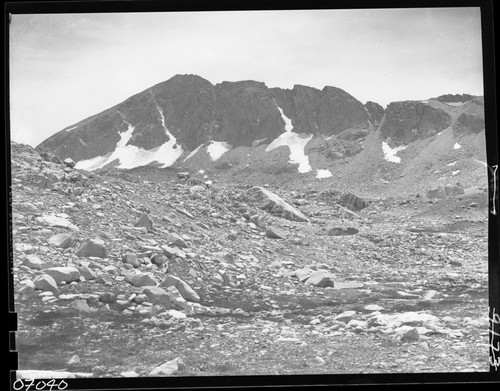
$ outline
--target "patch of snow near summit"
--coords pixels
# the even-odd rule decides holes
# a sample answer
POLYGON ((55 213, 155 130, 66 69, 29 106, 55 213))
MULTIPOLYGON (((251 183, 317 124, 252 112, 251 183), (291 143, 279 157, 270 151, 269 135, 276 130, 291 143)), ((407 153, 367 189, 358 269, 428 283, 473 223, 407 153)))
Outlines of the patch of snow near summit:
POLYGON ((461 145, 457 143, 455 143, 453 148, 456 150, 461 148, 461 145))
POLYGON ((268 152, 281 146, 287 146, 290 150, 290 163, 299 165, 298 169, 299 173, 305 173, 310 172, 312 168, 309 163, 309 159, 307 155, 305 155, 304 149, 308 142, 312 139, 313 135, 306 137, 305 138, 296 133, 292 132, 293 127, 290 119, 285 116, 281 108, 275 103, 285 123, 285 132, 283 133, 274 140, 266 147, 265 151, 268 152))
POLYGON ((384 155, 384 159, 390 162, 399 163, 401 162, 401 158, 395 155, 399 152, 407 148, 407 146, 401 146, 393 148, 390 147, 386 142, 382 142, 382 148, 384 155))
POLYGON ((332 174, 329 170, 325 169, 318 169, 317 172, 316 178, 320 179, 325 178, 331 177, 332 175, 332 174))
POLYGON ((128 129, 120 135, 120 139, 117 143, 115 150, 111 153, 104 156, 99 156, 91 159, 80 161, 76 164, 76 168, 91 171, 98 169, 117 159, 119 160, 118 168, 123 168, 128 169, 146 165, 153 162, 157 162, 164 167, 170 167, 182 154, 182 149, 178 144, 175 149, 176 139, 166 128, 162 120, 162 122, 169 140, 160 146, 150 150, 131 145, 126 145, 132 136, 134 128, 131 124, 128 124, 128 129))
POLYGON ((212 141, 207 148, 207 152, 208 152, 212 160, 214 161, 218 159, 231 148, 229 144, 225 142, 222 142, 212 141))

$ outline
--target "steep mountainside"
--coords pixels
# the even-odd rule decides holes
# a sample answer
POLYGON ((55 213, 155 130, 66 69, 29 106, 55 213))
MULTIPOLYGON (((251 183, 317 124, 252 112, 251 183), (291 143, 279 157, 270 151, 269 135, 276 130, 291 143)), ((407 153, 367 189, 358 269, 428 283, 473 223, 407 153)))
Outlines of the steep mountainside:
POLYGON ((144 151, 150 151, 171 142, 174 155, 191 152, 201 145, 212 141, 227 143, 233 147, 248 146, 259 140, 271 141, 285 131, 287 126, 283 114, 294 123, 294 132, 320 134, 330 136, 351 128, 370 129, 369 116, 361 103, 341 89, 326 86, 322 91, 310 87, 296 86, 291 90, 269 89, 264 83, 253 81, 225 82, 215 85, 196 75, 178 75, 150 88, 103 112, 62 130, 40 144, 37 149, 51 152, 62 158, 69 157, 78 161, 109 155, 119 146, 134 146, 144 151))

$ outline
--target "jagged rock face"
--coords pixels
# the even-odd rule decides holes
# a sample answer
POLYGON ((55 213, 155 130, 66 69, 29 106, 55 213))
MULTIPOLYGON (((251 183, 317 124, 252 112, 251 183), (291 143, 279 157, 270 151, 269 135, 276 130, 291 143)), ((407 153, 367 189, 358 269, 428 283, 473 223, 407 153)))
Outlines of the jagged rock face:
POLYGON ((398 144, 407 144, 418 139, 426 138, 436 134, 451 125, 452 119, 450 115, 443 110, 435 108, 425 103, 418 101, 406 101, 402 102, 394 102, 389 104, 386 109, 380 128, 381 135, 385 138, 389 138, 398 144))
POLYGON ((172 78, 133 96, 111 108, 64 129, 44 141, 36 148, 40 151, 50 152, 63 159, 69 157, 76 161, 107 155, 115 150, 118 142, 148 150, 158 147, 174 137, 178 146, 184 151, 190 151, 210 141, 226 142, 232 146, 250 146, 258 139, 269 143, 286 130, 286 124, 281 112, 291 120, 294 132, 329 135, 338 134, 347 129, 370 129, 369 115, 361 103, 343 90, 328 86, 321 90, 304 86, 296 86, 291 90, 267 87, 264 83, 255 81, 225 82, 215 85, 197 75, 177 75, 172 78), (125 133, 132 129, 124 141, 125 133))
POLYGON ((217 112, 214 133, 215 141, 225 141, 234 146, 251 146, 252 141, 265 138, 274 139, 285 130, 285 124, 276 105, 270 90, 263 83, 251 81, 234 82, 224 82, 215 86, 217 97, 217 112))
POLYGON ((367 101, 365 105, 364 105, 369 114, 371 120, 374 125, 378 125, 381 121, 384 114, 384 110, 383 107, 376 103, 371 101, 367 101))
POLYGON ((326 87, 322 90, 296 84, 292 90, 273 88, 273 94, 277 103, 283 110, 284 114, 292 120, 295 132, 302 133, 322 134, 326 136, 336 135, 347 129, 357 128, 358 129, 369 129, 370 127, 368 114, 361 103, 349 94, 339 88, 331 87, 326 87))

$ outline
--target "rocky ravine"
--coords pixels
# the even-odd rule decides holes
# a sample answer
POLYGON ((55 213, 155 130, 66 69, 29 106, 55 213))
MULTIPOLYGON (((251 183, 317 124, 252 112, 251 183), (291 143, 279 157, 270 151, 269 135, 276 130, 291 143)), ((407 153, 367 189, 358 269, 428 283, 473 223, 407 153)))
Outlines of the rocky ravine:
POLYGON ((30 147, 12 144, 13 274, 19 328, 16 335, 21 377, 43 377, 50 370, 49 376, 125 377, 179 375, 183 376, 260 374, 488 371, 487 267, 487 195, 480 191, 435 200, 415 197, 366 199, 367 205, 361 205, 353 196, 332 198, 326 193, 314 193, 302 188, 287 190, 217 183, 208 188, 169 169, 110 170, 94 173, 75 170, 70 159, 63 164, 46 161, 30 147), (351 210, 357 204, 364 208, 351 210))

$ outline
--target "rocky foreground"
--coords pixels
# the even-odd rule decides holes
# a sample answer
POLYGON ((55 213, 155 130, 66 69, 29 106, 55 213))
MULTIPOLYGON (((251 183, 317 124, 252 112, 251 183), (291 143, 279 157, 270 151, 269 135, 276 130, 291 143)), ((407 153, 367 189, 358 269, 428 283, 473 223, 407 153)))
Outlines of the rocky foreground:
POLYGON ((19 377, 44 377, 42 371, 53 371, 50 376, 110 377, 272 374, 488 371, 487 234, 487 195, 480 189, 437 199, 420 197, 358 199, 354 197, 301 189, 284 193, 279 189, 216 183, 210 187, 166 169, 110 170, 93 173, 75 170, 72 160, 52 162, 27 146, 12 145, 13 273, 18 324, 19 377))

